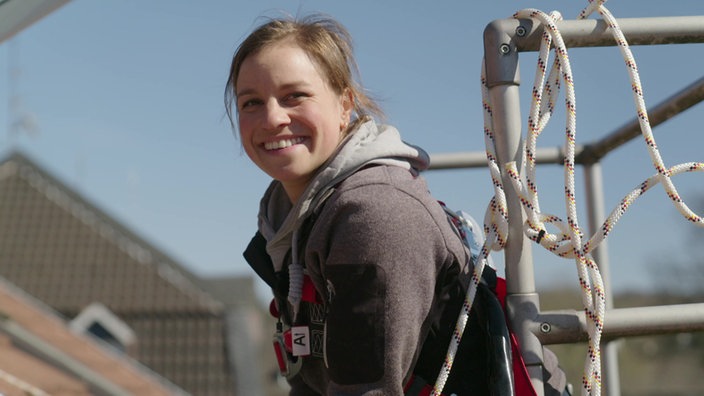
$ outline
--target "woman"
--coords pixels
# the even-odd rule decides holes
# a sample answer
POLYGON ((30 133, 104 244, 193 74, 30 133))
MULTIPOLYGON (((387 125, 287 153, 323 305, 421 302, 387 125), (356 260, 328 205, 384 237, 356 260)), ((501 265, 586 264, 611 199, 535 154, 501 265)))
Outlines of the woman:
MULTIPOLYGON (((353 78, 355 67, 349 34, 339 23, 327 18, 315 16, 301 20, 277 19, 261 25, 243 41, 234 55, 226 90, 226 103, 231 121, 237 125, 244 150, 254 163, 274 179, 261 200, 258 232, 244 254, 250 264, 271 287, 275 296, 274 312, 279 319, 276 344, 280 367, 291 383, 291 395, 343 394, 388 395, 416 394, 425 382, 433 383, 441 367, 471 270, 470 255, 439 203, 431 196, 419 172, 428 167, 429 156, 421 149, 404 143, 395 128, 377 124, 382 112, 353 78)), ((458 392, 471 381, 474 394, 487 394, 488 373, 483 343, 464 340, 461 349, 473 358, 457 360, 453 369, 464 374, 450 377, 445 393, 458 392)), ((479 339, 476 333, 464 339, 479 339)))

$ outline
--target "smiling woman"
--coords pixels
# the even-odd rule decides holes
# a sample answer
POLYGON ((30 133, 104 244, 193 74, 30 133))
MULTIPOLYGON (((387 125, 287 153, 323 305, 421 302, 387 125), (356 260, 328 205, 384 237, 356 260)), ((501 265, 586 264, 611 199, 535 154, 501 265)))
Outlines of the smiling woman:
MULTIPOLYGON (((224 98, 232 122, 237 125, 242 144, 249 158, 273 179, 260 204, 258 231, 244 253, 249 265, 273 290, 272 312, 278 319, 274 342, 281 373, 291 382, 291 395, 425 395, 440 371, 473 270, 471 255, 440 203, 431 196, 420 172, 428 167, 429 157, 422 149, 403 142, 395 127, 378 124, 373 116, 382 117, 378 106, 364 94, 353 77, 354 63, 349 35, 336 21, 316 16, 301 20, 272 20, 257 28, 241 45, 234 56, 224 98)), ((470 317, 470 336, 463 337, 452 372, 444 388, 449 394, 510 394, 510 382, 490 369, 486 326, 479 326, 482 310, 470 317)))
POLYGON ((243 61, 236 81, 237 91, 238 125, 244 149, 253 162, 273 178, 281 182, 291 201, 295 202, 302 193, 314 173, 334 152, 343 138, 345 129, 349 123, 353 100, 348 89, 338 94, 318 72, 317 67, 302 49, 291 41, 266 47, 252 54, 243 61))

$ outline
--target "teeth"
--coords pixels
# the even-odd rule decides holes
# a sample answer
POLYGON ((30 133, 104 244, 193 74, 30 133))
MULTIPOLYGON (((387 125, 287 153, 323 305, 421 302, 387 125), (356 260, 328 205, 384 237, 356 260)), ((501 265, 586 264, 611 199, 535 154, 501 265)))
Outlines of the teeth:
POLYGON ((267 142, 264 146, 266 150, 270 150, 281 149, 289 147, 295 144, 301 143, 304 139, 301 137, 294 138, 288 139, 272 142, 267 142))

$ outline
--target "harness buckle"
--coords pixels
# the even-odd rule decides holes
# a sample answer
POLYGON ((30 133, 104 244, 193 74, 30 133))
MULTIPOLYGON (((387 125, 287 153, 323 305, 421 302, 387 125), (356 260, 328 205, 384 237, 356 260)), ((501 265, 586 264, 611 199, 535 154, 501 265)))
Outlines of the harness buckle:
POLYGON ((293 356, 289 351, 291 350, 290 343, 290 332, 284 332, 278 331, 274 334, 273 341, 273 345, 281 375, 288 379, 290 379, 297 375, 301 368, 302 364, 302 356, 293 356), (286 343, 287 334, 289 339, 288 348, 286 343))

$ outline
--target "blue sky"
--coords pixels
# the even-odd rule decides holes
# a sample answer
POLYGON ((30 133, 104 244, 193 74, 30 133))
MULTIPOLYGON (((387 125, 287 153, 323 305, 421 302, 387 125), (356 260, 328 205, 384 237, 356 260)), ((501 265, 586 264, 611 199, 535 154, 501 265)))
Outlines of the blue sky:
MULTIPOLYGON (((479 75, 482 54, 482 32, 487 23, 528 7, 561 11, 565 18, 574 18, 587 1, 385 1, 225 1, 192 2, 159 0, 101 1, 74 0, 0 46, 1 100, 10 100, 9 75, 15 75, 14 88, 21 105, 10 115, 7 106, 0 106, 2 152, 21 150, 111 215, 199 275, 249 274, 241 252, 255 230, 259 199, 269 178, 248 162, 224 115, 223 91, 233 51, 262 15, 305 14, 315 11, 329 13, 347 26, 353 35, 364 85, 376 96, 406 140, 435 153, 484 150, 479 75), (8 134, 9 117, 34 117, 36 133, 8 134)), ((649 287, 653 283, 652 266, 695 248, 687 236, 694 227, 682 219, 659 187, 648 193, 625 215, 608 240, 614 290, 649 287)), ((586 143, 603 136, 635 116, 625 67, 616 48, 573 50, 570 54, 575 75, 578 110, 577 142, 586 143)), ((634 47, 648 104, 653 105, 701 77, 704 45, 634 47)), ((429 172, 426 176, 436 197, 481 219, 492 193, 488 172, 484 169, 429 172)), ((666 164, 704 160, 704 107, 699 105, 654 130, 666 164)), ((607 212, 626 194, 654 172, 642 140, 636 140, 608 156, 603 160, 607 212)), ((670 2, 612 1, 606 5, 617 17, 704 15, 704 3, 699 0, 670 2)), ((538 286, 577 285, 574 263, 534 249, 538 286)), ((561 169, 553 164, 539 169, 538 180, 543 210, 565 217, 561 169)), ((688 203, 704 196, 701 173, 676 177, 675 182, 688 203)), ((553 148, 563 143, 564 118, 554 118, 538 145, 553 148)), ((524 92, 532 83, 536 57, 527 53, 520 58, 524 92)), ((582 178, 577 179, 578 202, 584 203, 582 178)), ((586 227, 586 213, 581 203, 581 224, 586 227)), ((525 120, 529 96, 523 94, 525 120)))

